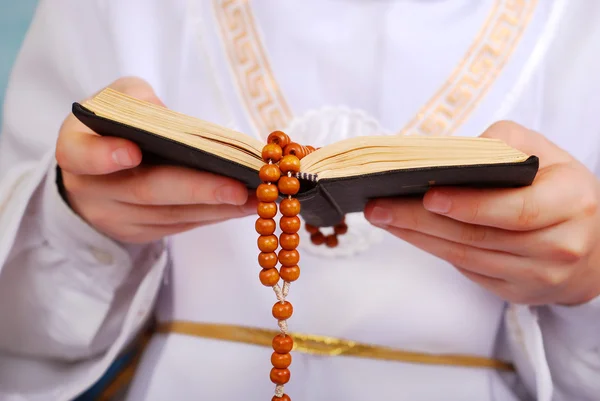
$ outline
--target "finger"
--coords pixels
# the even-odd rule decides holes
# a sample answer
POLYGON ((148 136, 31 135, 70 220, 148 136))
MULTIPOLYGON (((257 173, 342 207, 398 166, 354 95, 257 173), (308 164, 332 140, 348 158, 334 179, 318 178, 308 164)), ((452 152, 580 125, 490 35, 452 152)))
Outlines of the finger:
POLYGON ((534 235, 527 232, 512 232, 496 228, 465 223, 429 212, 423 207, 422 202, 416 199, 381 199, 369 203, 365 209, 365 217, 375 225, 385 224, 385 225, 420 233, 478 248, 505 252, 522 256, 536 254, 543 254, 548 248, 539 249, 531 246, 534 235))
POLYGON ((385 228, 395 236, 408 242, 422 250, 440 258, 457 267, 482 276, 489 277, 506 281, 513 281, 521 275, 527 276, 529 268, 524 258, 500 252, 480 249, 438 238, 425 234, 416 232, 409 230, 392 227, 385 228))
POLYGON ((248 189, 241 183, 232 179, 214 174, 176 166, 141 166, 134 169, 103 176, 79 176, 66 188, 69 192, 82 197, 111 199, 126 203, 140 205, 153 205, 157 206, 174 205, 227 204, 240 206, 246 203, 249 197, 248 189))
POLYGON ((123 242, 135 244, 142 244, 151 242, 159 239, 189 231, 210 224, 207 222, 200 223, 184 223, 172 225, 135 225, 127 227, 124 233, 122 233, 116 238, 123 242))
MULTIPOLYGON (((100 137, 77 119, 74 115, 70 114, 63 124, 56 146, 56 160, 61 169, 74 174, 107 174, 137 166, 142 161, 142 155, 138 146, 125 139, 106 136, 100 137)), ((109 87, 134 97, 158 105, 165 107, 150 85, 142 79, 135 77, 124 77, 113 82, 109 87)))
POLYGON ((485 138, 498 139, 504 142, 508 145, 528 155, 536 155, 540 160, 540 168, 542 169, 550 165, 569 162, 574 159, 568 153, 553 143, 544 136, 532 130, 530 130, 514 122, 508 121, 500 121, 493 124, 486 130, 482 133, 481 137, 485 138))
POLYGON ((171 225, 193 223, 200 223, 212 221, 222 221, 230 219, 234 219, 256 214, 256 206, 254 202, 249 202, 241 206, 229 205, 175 205, 165 206, 137 205, 133 206, 128 203, 129 209, 128 220, 138 224, 157 226, 171 225))
POLYGON ((72 121, 76 117, 70 116, 65 122, 57 141, 55 156, 58 164, 63 171, 74 174, 83 175, 97 175, 108 174, 125 169, 133 168, 141 163, 142 154, 138 146, 128 140, 120 138, 96 135, 78 121, 72 121))
POLYGON ((597 205, 595 189, 584 181, 574 167, 566 165, 552 167, 541 174, 533 185, 521 188, 505 189, 476 189, 452 187, 434 188, 424 195, 423 204, 427 210, 467 223, 495 227, 507 230, 520 231, 539 229, 563 222, 581 213, 587 213, 593 210, 597 205))

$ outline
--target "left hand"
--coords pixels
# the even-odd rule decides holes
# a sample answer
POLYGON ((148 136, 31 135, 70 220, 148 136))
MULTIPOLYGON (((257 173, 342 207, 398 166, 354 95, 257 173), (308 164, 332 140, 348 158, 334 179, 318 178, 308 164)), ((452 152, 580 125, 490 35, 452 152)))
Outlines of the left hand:
POLYGON ((426 251, 449 262, 468 278, 510 302, 534 305, 549 304, 577 305, 587 302, 600 294, 600 185, 595 176, 577 160, 542 136, 515 123, 501 121, 491 126, 482 136, 499 139, 527 154, 534 154, 540 158, 540 169, 532 185, 527 187, 506 189, 474 189, 454 187, 431 188, 422 200, 404 199, 381 199, 370 202, 365 211, 366 217, 374 224, 426 251))

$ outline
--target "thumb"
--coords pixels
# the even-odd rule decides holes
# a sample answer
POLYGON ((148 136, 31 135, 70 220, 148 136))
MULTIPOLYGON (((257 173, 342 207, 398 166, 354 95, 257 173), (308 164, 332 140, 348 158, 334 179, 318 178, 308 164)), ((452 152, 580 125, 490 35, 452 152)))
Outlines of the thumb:
POLYGON ((490 126, 481 136, 484 138, 498 139, 504 142, 508 145, 528 155, 537 156, 540 161, 540 169, 551 165, 564 163, 572 161, 572 157, 565 151, 541 134, 510 121, 499 121, 490 126))
MULTIPOLYGON (((118 171, 138 166, 142 160, 142 152, 135 143, 122 138, 98 135, 78 120, 74 115, 70 114, 63 124, 56 145, 56 160, 61 169, 75 174, 96 175, 108 174, 118 171)), ((158 97, 149 83, 137 77, 125 77, 117 80, 108 87, 142 100, 164 107, 163 103, 158 97)))
POLYGON ((115 81, 107 87, 141 100, 165 107, 162 101, 159 99, 151 85, 143 79, 138 77, 124 77, 115 81))

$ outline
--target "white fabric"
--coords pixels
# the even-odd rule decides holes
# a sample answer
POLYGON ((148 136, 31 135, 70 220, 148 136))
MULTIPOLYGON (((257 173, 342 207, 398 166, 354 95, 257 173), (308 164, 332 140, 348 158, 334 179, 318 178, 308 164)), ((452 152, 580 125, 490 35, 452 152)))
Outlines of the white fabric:
MULTIPOLYGON (((126 247, 98 234, 62 203, 54 184, 53 144, 71 103, 86 97, 124 74, 147 78, 168 107, 257 135, 232 81, 209 1, 98 1, 42 0, 10 81, 0 144, 0 387, 0 400, 69 400, 95 382, 150 314, 158 296, 158 319, 183 319, 276 327, 269 311, 275 295, 258 283, 253 218, 211 226, 173 237, 170 250, 161 242, 145 247, 126 247), (164 281, 169 256, 173 265, 164 281)), ((504 351, 518 364, 519 375, 506 377, 492 371, 295 355, 289 392, 294 400, 362 400, 374 397, 413 400, 598 400, 600 392, 600 327, 600 299, 575 308, 506 306, 503 302, 467 280, 443 262, 375 229, 361 238, 377 238, 348 258, 302 251, 302 276, 289 293, 296 310, 289 329, 430 352, 471 353, 490 357, 504 351)), ((406 123, 452 71, 487 15, 492 1, 262 1, 251 2, 273 69, 296 119, 290 123, 300 142, 332 142, 358 133, 340 122, 350 109, 362 117, 361 126, 393 133, 406 123), (326 138, 304 127, 311 119, 332 118, 326 138)), ((541 0, 519 46, 496 81, 457 135, 477 135, 495 119, 510 118, 545 134, 597 172, 599 144, 595 108, 598 103, 600 55, 594 48, 600 37, 600 4, 541 0)), ((268 350, 174 335, 152 340, 127 400, 260 399, 270 397, 268 350)))

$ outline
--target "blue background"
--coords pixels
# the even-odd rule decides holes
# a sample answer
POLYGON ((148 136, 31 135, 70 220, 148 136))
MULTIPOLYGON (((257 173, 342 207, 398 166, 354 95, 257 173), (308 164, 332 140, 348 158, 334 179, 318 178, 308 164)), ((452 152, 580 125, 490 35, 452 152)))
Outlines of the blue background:
MULTIPOLYGON (((38 0, 0 0, 0 105, 3 105, 7 82, 10 74, 11 69, 29 25, 38 0)), ((3 107, 0 107, 0 124, 2 119, 2 113, 3 107)))

